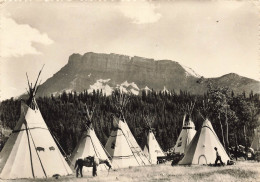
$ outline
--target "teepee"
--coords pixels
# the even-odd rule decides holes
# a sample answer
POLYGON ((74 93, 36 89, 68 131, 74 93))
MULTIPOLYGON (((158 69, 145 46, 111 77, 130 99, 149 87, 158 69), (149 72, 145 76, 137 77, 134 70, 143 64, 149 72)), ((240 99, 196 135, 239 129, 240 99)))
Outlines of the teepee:
POLYGON ((194 106, 194 104, 189 105, 191 106, 187 106, 184 116, 183 121, 183 126, 180 134, 177 140, 176 144, 173 149, 174 152, 180 154, 184 154, 185 151, 187 147, 193 138, 196 133, 195 126, 191 118, 191 116, 194 106))
POLYGON ((114 168, 125 168, 131 166, 136 166, 149 165, 150 163, 146 156, 144 154, 140 147, 136 141, 125 120, 123 116, 123 114, 122 110, 125 105, 127 101, 126 97, 125 96, 120 94, 120 96, 119 100, 120 106, 116 108, 118 109, 120 113, 120 117, 113 116, 113 127, 107 142, 105 146, 105 148, 111 157, 111 161, 114 168))
POLYGON ((196 133, 184 154, 184 158, 178 163, 183 165, 198 164, 214 164, 216 159, 216 152, 214 149, 216 146, 221 157, 223 162, 226 163, 230 159, 227 154, 224 148, 218 138, 212 126, 211 122, 207 119, 206 119, 203 124, 201 129, 196 133))
POLYGON ((147 157, 149 160, 151 164, 157 164, 157 157, 165 157, 165 155, 157 141, 153 133, 153 128, 151 126, 151 122, 147 121, 149 120, 145 118, 146 123, 147 125, 147 129, 146 127, 148 134, 147 132, 146 139, 146 143, 144 147, 144 153, 147 157))
MULTIPOLYGON (((97 137, 92 125, 92 119, 95 107, 95 105, 93 108, 91 112, 89 110, 85 104, 85 108, 83 108, 83 113, 82 113, 85 119, 85 130, 83 133, 81 138, 73 152, 71 156, 71 165, 70 163, 71 168, 74 168, 75 163, 77 159, 82 158, 84 158, 90 156, 95 156, 101 159, 105 159, 109 160, 103 146, 102 145, 97 137)), ((98 168, 98 170, 105 170, 109 168, 104 164, 100 164, 98 168)), ((92 168, 83 168, 84 173, 85 172, 92 171, 92 168)))
POLYGON ((54 175, 68 175, 73 173, 61 153, 54 140, 42 116, 35 99, 35 95, 38 88, 37 84, 41 71, 40 71, 34 87, 29 82, 28 76, 27 76, 29 88, 28 95, 29 93, 29 98, 26 103, 21 102, 21 111, 20 118, 13 131, 10 137, 6 143, 0 154, 0 178, 3 179, 35 178, 46 178, 51 177, 54 175))
POLYGON ((255 152, 256 151, 260 151, 260 128, 256 129, 255 130, 255 135, 251 145, 251 148, 253 148, 255 152))

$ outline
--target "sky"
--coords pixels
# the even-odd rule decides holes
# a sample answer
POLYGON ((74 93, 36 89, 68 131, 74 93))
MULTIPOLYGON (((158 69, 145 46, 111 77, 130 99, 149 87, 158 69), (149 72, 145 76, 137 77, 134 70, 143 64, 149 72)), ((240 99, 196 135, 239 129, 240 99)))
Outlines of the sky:
POLYGON ((28 73, 30 81, 34 82, 41 67, 45 64, 41 77, 42 83, 49 78, 67 64, 69 56, 74 53, 83 54, 87 52, 106 53, 113 53, 157 59, 167 59, 175 61, 191 68, 197 73, 205 77, 216 77, 233 72, 256 80, 260 80, 259 44, 258 39, 259 12, 256 1, 136 1, 104 1, 97 2, 89 1, 85 2, 77 1, 57 2, 45 1, 32 1, 28 0, 21 2, 5 2, 0 5, 0 57, 1 55, 0 78, 1 100, 17 96, 25 92, 27 87, 26 72, 28 73))

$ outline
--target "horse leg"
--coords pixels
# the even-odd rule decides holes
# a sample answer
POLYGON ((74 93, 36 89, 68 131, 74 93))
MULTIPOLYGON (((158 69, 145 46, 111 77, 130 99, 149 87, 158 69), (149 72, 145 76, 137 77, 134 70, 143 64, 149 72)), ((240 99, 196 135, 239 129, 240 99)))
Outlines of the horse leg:
POLYGON ((97 176, 97 167, 95 163, 93 165, 93 172, 92 173, 93 177, 96 176, 97 176))
POLYGON ((76 172, 76 176, 78 179, 79 167, 77 167, 76 172))
POLYGON ((238 158, 236 153, 235 158, 237 162, 237 160, 238 158))
POLYGON ((82 171, 83 167, 84 166, 80 166, 80 172, 82 178, 83 176, 82 171))
POLYGON ((77 159, 74 166, 74 171, 76 169, 76 177, 78 177, 78 160, 77 159), (76 168, 77 168, 77 169, 76 168))

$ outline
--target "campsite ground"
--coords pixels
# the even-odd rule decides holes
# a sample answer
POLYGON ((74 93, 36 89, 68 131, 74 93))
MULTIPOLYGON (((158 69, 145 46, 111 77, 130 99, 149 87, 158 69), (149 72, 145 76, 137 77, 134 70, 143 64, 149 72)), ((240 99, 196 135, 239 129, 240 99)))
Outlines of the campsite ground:
MULTIPOLYGON (((205 181, 209 182, 224 181, 230 182, 235 181, 251 181, 260 181, 260 163, 252 161, 240 161, 235 164, 237 165, 220 167, 200 166, 171 166, 170 163, 163 164, 150 166, 139 167, 135 167, 123 169, 113 170, 108 173, 107 171, 98 171, 98 177, 93 178, 90 172, 82 178, 75 178, 75 173, 73 176, 63 177, 57 179, 41 180, 35 180, 41 182, 44 181, 58 181, 63 182, 67 181, 74 182, 84 182, 82 181, 96 182, 125 181, 123 182, 134 181, 139 181, 137 182, 146 181, 173 181, 182 182, 205 181)), ((24 182, 28 180, 14 180, 16 182, 24 182)), ((30 180, 28 181, 36 181, 34 180, 30 180)))

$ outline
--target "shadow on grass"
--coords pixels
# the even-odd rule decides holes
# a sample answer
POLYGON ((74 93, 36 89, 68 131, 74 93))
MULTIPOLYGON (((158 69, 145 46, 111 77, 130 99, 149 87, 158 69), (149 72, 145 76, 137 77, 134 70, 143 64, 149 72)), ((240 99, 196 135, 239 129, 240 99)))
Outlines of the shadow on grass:
POLYGON ((220 174, 223 175, 229 175, 238 179, 245 178, 243 179, 250 178, 255 178, 257 176, 257 172, 253 171, 251 171, 240 169, 224 169, 220 170, 209 172, 200 173, 192 174, 191 177, 196 180, 197 179, 201 179, 209 177, 212 175, 220 174))
POLYGON ((216 181, 216 175, 225 176, 226 176, 228 180, 228 176, 239 181, 248 181, 245 179, 249 178, 252 179, 257 179, 258 177, 258 173, 254 171, 245 170, 241 169, 218 169, 218 170, 203 172, 194 173, 178 174, 169 174, 165 176, 157 176, 157 178, 156 179, 152 179, 149 181, 188 181, 202 181, 210 179, 213 179, 213 181, 216 181))

